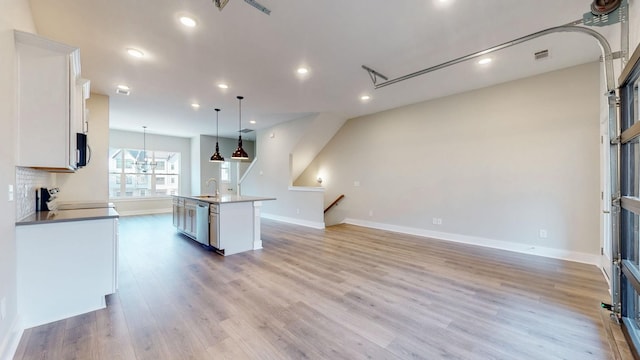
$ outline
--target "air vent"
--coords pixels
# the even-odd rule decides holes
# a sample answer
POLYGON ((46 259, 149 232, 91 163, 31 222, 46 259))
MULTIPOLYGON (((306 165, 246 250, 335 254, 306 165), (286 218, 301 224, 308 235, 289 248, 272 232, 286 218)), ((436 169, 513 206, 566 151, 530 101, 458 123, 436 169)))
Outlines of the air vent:
POLYGON ((117 94, 124 95, 128 95, 126 96, 130 95, 130 90, 120 89, 122 88, 117 88, 116 91, 117 94))
POLYGON ((254 130, 246 128, 239 130, 240 133, 246 133, 253 132, 254 130))
POLYGON ((546 50, 539 51, 534 53, 534 59, 537 60, 541 60, 546 58, 549 56, 549 52, 548 49, 544 49, 546 50))

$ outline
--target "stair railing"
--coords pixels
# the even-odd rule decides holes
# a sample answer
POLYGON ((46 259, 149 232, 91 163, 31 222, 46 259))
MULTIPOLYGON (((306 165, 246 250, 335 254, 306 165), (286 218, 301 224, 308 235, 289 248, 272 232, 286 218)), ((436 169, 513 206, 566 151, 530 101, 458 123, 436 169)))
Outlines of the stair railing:
POLYGON ((331 203, 324 211, 324 213, 325 213, 330 210, 330 209, 338 204, 345 196, 344 194, 341 194, 338 198, 331 203))

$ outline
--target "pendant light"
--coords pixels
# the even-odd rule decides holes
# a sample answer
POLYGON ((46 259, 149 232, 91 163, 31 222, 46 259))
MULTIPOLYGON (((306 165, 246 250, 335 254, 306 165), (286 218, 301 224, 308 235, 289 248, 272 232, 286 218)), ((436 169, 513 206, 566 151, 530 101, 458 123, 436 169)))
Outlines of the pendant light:
POLYGON ((146 126, 143 126, 143 150, 136 158, 135 165, 136 169, 140 172, 145 173, 156 168, 157 162, 150 161, 147 157, 146 152, 146 126), (142 161, 137 160, 142 156, 142 161))
POLYGON ((210 162, 223 162, 225 161, 223 157, 221 155, 219 151, 218 134, 218 116, 220 109, 217 108, 215 109, 216 113, 216 141, 215 152, 210 158, 210 162))
POLYGON ((241 102, 243 98, 243 96, 236 96, 239 101, 239 134, 238 147, 233 153, 231 157, 233 159, 248 159, 248 155, 242 146, 241 129, 241 102))

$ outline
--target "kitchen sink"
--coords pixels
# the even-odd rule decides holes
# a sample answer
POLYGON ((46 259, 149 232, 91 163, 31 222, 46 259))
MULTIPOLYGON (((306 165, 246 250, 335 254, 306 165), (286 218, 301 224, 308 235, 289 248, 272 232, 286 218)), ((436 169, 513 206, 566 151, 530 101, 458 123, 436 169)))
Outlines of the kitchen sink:
POLYGON ((199 198, 206 198, 204 199, 211 198, 218 198, 218 196, 212 195, 197 195, 192 197, 199 198))

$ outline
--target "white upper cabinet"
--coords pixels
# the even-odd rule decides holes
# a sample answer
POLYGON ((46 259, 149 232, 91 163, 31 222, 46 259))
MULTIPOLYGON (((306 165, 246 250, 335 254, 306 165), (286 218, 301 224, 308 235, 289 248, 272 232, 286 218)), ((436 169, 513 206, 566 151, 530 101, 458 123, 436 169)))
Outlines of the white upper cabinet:
POLYGON ((18 165, 54 171, 70 172, 77 170, 77 154, 76 133, 81 133, 86 131, 85 101, 88 97, 89 89, 88 80, 80 79, 80 66, 79 49, 29 33, 14 31, 17 58, 18 116, 18 165))

